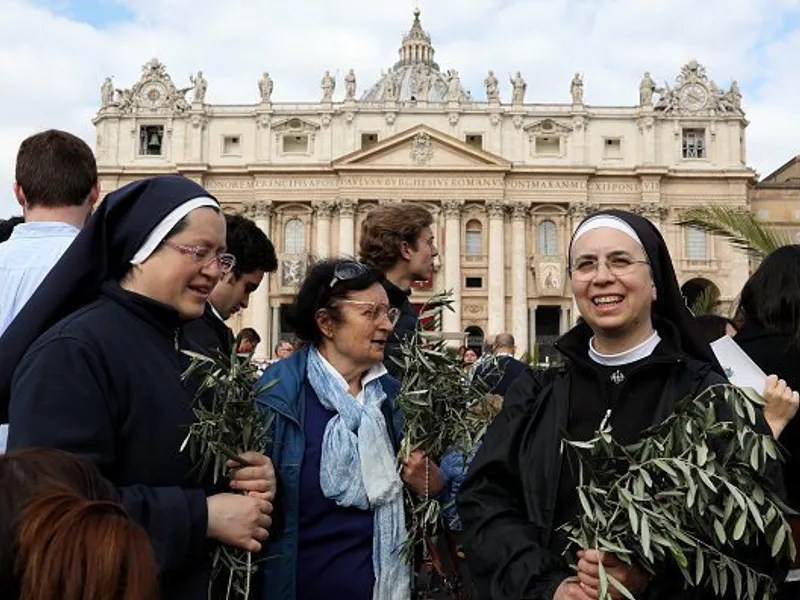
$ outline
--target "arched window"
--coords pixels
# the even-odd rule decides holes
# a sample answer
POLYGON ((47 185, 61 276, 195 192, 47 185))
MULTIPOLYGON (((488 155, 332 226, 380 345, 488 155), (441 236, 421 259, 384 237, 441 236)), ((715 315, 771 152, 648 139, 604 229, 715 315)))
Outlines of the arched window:
POLYGON ((689 226, 686 231, 686 257, 690 260, 708 260, 707 234, 704 230, 689 226))
POLYGON ((546 220, 539 223, 537 230, 538 255, 551 256, 558 254, 557 231, 557 226, 552 220, 546 220))
POLYGON ((305 251, 305 235, 304 226, 301 220, 295 218, 286 222, 284 229, 284 254, 299 254, 305 251))
POLYGON ((466 223, 465 244, 465 252, 467 260, 474 261, 479 260, 482 254, 483 247, 482 240, 482 225, 480 221, 473 219, 466 223))

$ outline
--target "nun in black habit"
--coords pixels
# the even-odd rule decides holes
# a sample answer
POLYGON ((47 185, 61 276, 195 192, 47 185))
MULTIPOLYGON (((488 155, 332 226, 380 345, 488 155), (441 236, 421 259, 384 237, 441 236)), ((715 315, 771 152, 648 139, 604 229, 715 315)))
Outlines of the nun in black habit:
POLYGON ((258 552, 267 535, 276 482, 270 460, 257 452, 243 455, 251 466, 237 470, 223 489, 215 489, 208 477, 201 480, 189 457, 179 449, 194 418, 191 393, 180 380, 188 359, 178 351, 177 342, 183 323, 201 316, 208 296, 221 275, 233 266, 235 259, 225 252, 225 223, 218 204, 201 186, 181 176, 164 176, 134 182, 108 195, 77 238, 0 340, 0 404, 10 396, 10 448, 41 446, 61 449, 89 458, 114 485, 128 514, 148 531, 159 568, 161 598, 194 600, 208 597, 209 544, 221 542, 258 552), (252 492, 248 495, 233 495, 230 490, 252 492))
MULTIPOLYGON (((659 231, 648 220, 626 211, 606 210, 589 217, 577 229, 570 244, 569 263, 572 289, 582 321, 555 343, 566 364, 537 374, 529 369, 509 390, 503 410, 488 430, 458 496, 458 509, 463 523, 469 568, 482 600, 586 600, 596 597, 597 552, 586 552, 579 563, 580 582, 562 554, 567 545, 566 535, 557 528, 578 515, 577 466, 559 457, 563 431, 573 440, 589 440, 607 417, 616 439, 624 443, 633 443, 644 429, 665 419, 680 399, 727 382, 708 344, 697 335, 677 282, 667 247, 659 231)), ((630 568, 613 557, 606 557, 606 569, 639 599, 701 598, 681 591, 682 576, 651 578, 640 568, 630 568)))

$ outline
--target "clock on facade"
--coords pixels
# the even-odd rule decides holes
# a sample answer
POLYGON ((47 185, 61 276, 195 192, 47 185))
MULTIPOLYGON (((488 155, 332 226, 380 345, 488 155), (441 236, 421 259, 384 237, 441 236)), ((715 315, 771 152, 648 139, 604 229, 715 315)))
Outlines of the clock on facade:
POLYGON ((690 110, 700 110, 706 106, 708 99, 708 93, 704 86, 697 83, 691 83, 686 85, 681 89, 680 94, 681 104, 683 108, 690 110))
POLYGON ((143 105, 153 108, 160 106, 163 104, 166 98, 166 90, 163 84, 156 82, 151 82, 142 86, 140 93, 140 100, 143 105))

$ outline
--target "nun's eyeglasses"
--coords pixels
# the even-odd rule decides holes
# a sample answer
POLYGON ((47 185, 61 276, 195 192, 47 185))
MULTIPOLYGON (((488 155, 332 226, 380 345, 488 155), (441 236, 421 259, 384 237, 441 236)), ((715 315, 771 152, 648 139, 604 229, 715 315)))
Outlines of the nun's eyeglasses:
POLYGON ((220 270, 223 274, 229 273, 234 267, 236 263, 236 257, 229 253, 214 254, 210 248, 205 246, 193 246, 177 244, 165 241, 163 244, 183 254, 191 255, 193 262, 204 267, 211 265, 215 261, 218 263, 220 270))
MULTIPOLYGON (((624 276, 631 274, 638 264, 649 264, 648 260, 635 259, 629 256, 623 255, 615 255, 607 257, 602 261, 610 273, 617 277, 624 276)), ((576 261, 570 269, 573 279, 584 282, 592 280, 598 272, 600 261, 594 258, 581 258, 576 261)))

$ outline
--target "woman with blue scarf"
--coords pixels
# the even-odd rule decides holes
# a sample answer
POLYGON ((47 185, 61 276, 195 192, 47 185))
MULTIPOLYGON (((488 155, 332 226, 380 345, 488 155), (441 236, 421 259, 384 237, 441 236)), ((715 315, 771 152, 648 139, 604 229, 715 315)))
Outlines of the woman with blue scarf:
POLYGON ((314 264, 303 283, 292 310, 293 326, 306 347, 268 368, 259 383, 278 382, 260 395, 257 401, 275 413, 274 435, 266 454, 270 455, 283 484, 286 526, 283 537, 269 541, 263 566, 264 600, 312 600, 334 598, 354 600, 409 600, 411 593, 409 563, 399 555, 406 533, 403 499, 404 484, 419 494, 437 495, 443 488, 438 468, 417 453, 398 474, 396 459, 403 424, 394 402, 400 387, 383 366, 385 344, 400 314, 391 306, 382 284, 383 273, 351 260, 332 260, 314 264))

